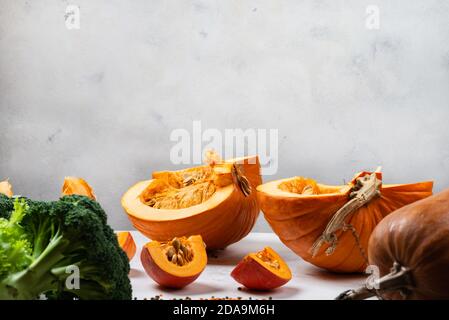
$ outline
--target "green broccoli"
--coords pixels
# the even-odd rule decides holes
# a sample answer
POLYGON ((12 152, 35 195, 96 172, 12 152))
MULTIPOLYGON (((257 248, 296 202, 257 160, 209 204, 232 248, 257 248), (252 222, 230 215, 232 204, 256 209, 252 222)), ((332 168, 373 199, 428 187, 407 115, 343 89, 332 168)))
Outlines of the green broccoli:
POLYGON ((11 213, 14 208, 14 204, 13 206, 14 201, 13 199, 1 193, 0 194, 0 218, 3 218, 8 219, 11 213))
POLYGON ((34 299, 43 294, 52 299, 131 299, 131 285, 128 277, 129 263, 127 256, 120 247, 113 231, 107 224, 106 214, 97 202, 84 196, 72 195, 62 197, 59 201, 49 202, 32 201, 23 199, 8 200, 7 197, 1 197, 0 202, 0 299, 34 299), (76 279, 71 287, 66 282, 71 280, 77 270, 79 270, 79 288, 76 287, 76 279), (1 211, 11 206, 8 202, 14 201, 14 210, 9 214, 1 211))

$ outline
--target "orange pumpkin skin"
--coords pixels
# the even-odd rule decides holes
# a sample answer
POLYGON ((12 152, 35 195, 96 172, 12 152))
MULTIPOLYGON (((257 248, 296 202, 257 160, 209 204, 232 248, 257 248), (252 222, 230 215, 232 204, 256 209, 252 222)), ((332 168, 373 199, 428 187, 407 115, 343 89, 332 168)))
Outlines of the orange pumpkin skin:
MULTIPOLYGON (((314 243, 321 235, 332 217, 348 200, 350 189, 343 186, 322 186, 331 190, 344 190, 344 192, 338 192, 314 195, 294 196, 282 196, 265 192, 261 185, 258 189, 258 201, 266 219, 281 241, 303 259, 319 267, 335 272, 347 273, 356 272, 364 272, 367 265, 365 259, 362 255, 353 235, 349 230, 345 232, 337 231, 338 243, 332 255, 327 255, 325 251, 330 245, 324 243, 316 256, 312 258, 311 249, 314 243)), ((376 198, 353 214, 346 222, 351 224, 358 234, 361 247, 367 252, 369 238, 376 225, 388 214, 405 205, 427 197, 432 194, 433 182, 422 182, 421 183, 394 185, 382 185, 381 190, 381 196, 376 198)))
POLYGON ((394 262, 398 262, 402 267, 410 268, 413 285, 407 287, 408 293, 404 296, 397 291, 385 292, 381 294, 384 299, 449 299, 449 189, 448 189, 433 196, 411 204, 394 212, 381 221, 374 231, 369 241, 369 263, 379 267, 380 277, 389 274, 394 262))
POLYGON ((136 245, 131 233, 127 231, 125 232, 118 232, 117 235, 118 241, 120 246, 125 252, 128 257, 128 258, 130 262, 133 258, 136 252, 136 245))
MULTIPOLYGON (((282 272, 277 272, 269 268, 263 266, 263 262, 255 258, 254 259, 254 254, 249 254, 235 267, 231 273, 231 276, 238 282, 248 288, 254 290, 259 290, 263 291, 270 290, 280 287, 287 283, 291 278, 291 273, 285 262, 276 253, 276 257, 281 263, 282 272)), ((275 254, 271 248, 265 248, 270 250, 275 254)))
POLYGON ((259 207, 257 201, 256 187, 262 183, 260 172, 260 166, 258 157, 248 157, 243 160, 242 164, 245 176, 251 184, 252 190, 251 194, 247 198, 243 195, 241 190, 237 186, 233 186, 233 190, 227 198, 216 205, 205 210, 180 219, 152 219, 148 218, 143 215, 137 215, 134 210, 130 207, 129 198, 133 198, 133 201, 141 201, 136 197, 129 195, 134 189, 139 188, 143 191, 151 181, 144 181, 137 184, 128 191, 122 198, 122 205, 127 213, 129 219, 135 228, 152 240, 163 241, 177 237, 200 234, 206 244, 208 249, 222 249, 233 243, 237 242, 243 238, 250 232, 254 225, 259 214, 259 207))
POLYGON ((200 275, 206 266, 207 262, 207 256, 201 236, 192 236, 188 239, 193 243, 195 243, 194 250, 194 259, 192 263, 196 264, 195 270, 189 274, 183 274, 182 267, 174 266, 176 265, 171 266, 170 263, 161 263, 161 257, 157 258, 159 251, 157 248, 158 242, 154 241, 147 244, 142 248, 141 255, 141 262, 147 274, 156 282, 163 287, 176 289, 180 289, 195 281, 200 275))

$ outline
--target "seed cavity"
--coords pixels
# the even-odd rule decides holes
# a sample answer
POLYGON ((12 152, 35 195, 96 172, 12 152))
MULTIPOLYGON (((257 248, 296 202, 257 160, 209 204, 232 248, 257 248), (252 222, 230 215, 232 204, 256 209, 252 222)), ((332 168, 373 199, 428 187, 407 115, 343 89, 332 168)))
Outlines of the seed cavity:
POLYGON ((167 259, 175 265, 182 266, 192 261, 193 259, 193 251, 188 243, 186 243, 184 239, 174 238, 173 240, 167 243, 168 249, 167 247, 166 253, 167 259))
POLYGON ((271 267, 275 269, 280 269, 280 265, 279 261, 272 256, 266 249, 264 249, 256 254, 256 256, 271 267))

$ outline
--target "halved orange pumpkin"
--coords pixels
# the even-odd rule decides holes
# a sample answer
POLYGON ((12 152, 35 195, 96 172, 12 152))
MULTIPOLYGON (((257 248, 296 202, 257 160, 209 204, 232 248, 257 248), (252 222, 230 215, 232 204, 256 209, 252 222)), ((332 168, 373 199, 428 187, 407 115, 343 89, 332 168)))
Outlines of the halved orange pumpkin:
POLYGON ((333 186, 318 183, 312 179, 301 177, 296 177, 272 181, 259 186, 257 190, 259 204, 267 221, 283 243, 305 260, 317 266, 336 272, 363 272, 367 265, 367 258, 368 240, 375 226, 387 215, 397 209, 413 202, 431 196, 433 183, 429 181, 409 184, 382 184, 382 174, 378 172, 360 172, 347 185, 333 186))
POLYGON ((120 246, 124 251, 128 257, 128 258, 130 262, 134 256, 136 252, 136 245, 131 233, 128 231, 121 231, 123 232, 118 232, 117 235, 118 242, 120 246))
POLYGON ((271 290, 279 287, 287 283, 292 277, 291 271, 283 259, 270 247, 265 247, 264 249, 256 253, 250 253, 237 265, 231 273, 231 276, 238 282, 250 289, 255 290, 271 290))
POLYGON ((250 232, 259 214, 255 189, 261 182, 259 161, 257 156, 216 162, 201 166, 178 171, 153 172, 153 180, 141 181, 129 189, 124 195, 121 203, 134 227, 152 240, 165 241, 176 237, 200 234, 209 249, 215 249, 224 248, 229 245, 240 240, 250 232))
POLYGON ((141 251, 141 261, 144 268, 147 273, 151 278, 162 286, 172 288, 180 288, 184 287, 197 279, 204 269, 207 263, 207 255, 204 243, 200 235, 195 236, 175 238, 170 241, 164 242, 153 241, 146 244, 141 251))
POLYGON ((9 197, 11 197, 15 194, 13 192, 12 185, 8 182, 10 181, 6 180, 0 182, 0 193, 5 195, 9 197))

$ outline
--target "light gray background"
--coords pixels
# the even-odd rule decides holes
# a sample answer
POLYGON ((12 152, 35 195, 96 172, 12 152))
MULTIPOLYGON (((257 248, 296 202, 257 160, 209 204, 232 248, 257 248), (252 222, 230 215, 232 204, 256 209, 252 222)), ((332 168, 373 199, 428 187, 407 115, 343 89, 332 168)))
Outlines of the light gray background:
MULTIPOLYGON (((101 203, 107 210, 113 227, 127 229, 130 225, 119 204, 122 193, 136 181, 148 178, 153 170, 176 168, 169 162, 170 132, 177 128, 191 129, 193 120, 201 120, 204 128, 279 128, 279 172, 265 180, 303 174, 330 183, 339 183, 350 178, 357 170, 383 165, 385 182, 411 182, 424 179, 436 179, 436 191, 449 185, 449 1, 388 1, 317 1, 188 1, 110 0, 44 1, 0 0, 0 179, 9 177, 17 193, 44 199, 57 198, 64 175, 84 176, 95 189, 101 203), (65 26, 64 15, 67 4, 78 4, 81 9, 81 30, 68 30, 65 26), (380 8, 380 30, 369 30, 365 27, 366 5, 375 4, 380 8)), ((255 230, 270 230, 261 217, 255 230)))

